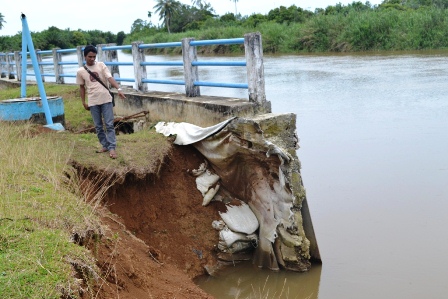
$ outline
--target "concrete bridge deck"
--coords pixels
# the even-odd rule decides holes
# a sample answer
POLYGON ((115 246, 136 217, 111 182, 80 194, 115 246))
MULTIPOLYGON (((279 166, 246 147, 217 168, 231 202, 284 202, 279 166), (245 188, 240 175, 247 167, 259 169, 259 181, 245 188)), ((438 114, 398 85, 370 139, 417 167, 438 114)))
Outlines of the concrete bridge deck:
MULTIPOLYGON (((115 103, 114 114, 118 117, 124 117, 144 111, 149 111, 145 120, 152 123, 160 121, 187 122, 204 127, 213 125, 234 116, 243 117, 253 117, 257 115, 271 112, 271 103, 267 101, 263 107, 258 104, 247 99, 215 96, 207 96, 187 97, 185 93, 175 92, 148 91, 144 92, 138 91, 130 87, 122 86, 123 90, 126 95, 127 99, 123 100, 119 98, 115 90, 111 91, 115 93, 115 103)), ((0 85, 12 87, 20 87, 21 82, 15 79, 0 78, 0 85)), ((28 81, 26 85, 35 85, 36 81, 28 81)), ((56 83, 45 83, 48 84, 58 84, 56 83)))
POLYGON ((116 95, 114 113, 118 116, 132 115, 142 111, 148 111, 147 120, 151 122, 162 121, 187 122, 204 127, 213 125, 234 116, 243 117, 253 117, 257 115, 271 112, 270 102, 266 102, 266 107, 261 107, 257 104, 246 99, 214 96, 209 96, 187 97, 184 93, 180 93, 153 91, 149 91, 144 93, 130 89, 123 88, 127 98, 123 100, 116 95))

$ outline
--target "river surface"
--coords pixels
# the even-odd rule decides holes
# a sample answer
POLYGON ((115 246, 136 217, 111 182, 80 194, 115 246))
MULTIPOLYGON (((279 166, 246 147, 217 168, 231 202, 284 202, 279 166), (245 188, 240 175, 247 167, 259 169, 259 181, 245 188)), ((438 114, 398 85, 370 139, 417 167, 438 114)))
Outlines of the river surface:
MULTIPOLYGON (((273 113, 295 113, 297 117, 297 132, 300 139, 300 148, 297 153, 302 165, 302 174, 313 223, 323 263, 315 266, 308 273, 275 272, 253 268, 251 264, 244 264, 228 269, 217 278, 206 277, 197 281, 200 286, 218 299, 253 298, 320 299, 381 298, 448 298, 448 52, 436 52, 333 55, 267 56, 264 61, 267 100, 271 102, 273 113)), ((208 69, 200 67, 200 81, 247 82, 244 68, 238 70, 228 67, 208 69)), ((148 77, 182 79, 182 69, 171 67, 158 67, 148 70, 148 77)), ((202 94, 247 98, 247 90, 201 87, 202 94)), ((184 92, 183 87, 170 85, 156 86, 150 85, 149 89, 184 92)), ((119 53, 119 61, 126 61, 129 55, 119 53)), ((125 74, 124 67, 120 67, 121 77, 134 77, 125 74)), ((211 59, 221 60, 238 59, 229 57, 211 59)), ((180 60, 177 56, 165 59, 180 60)), ((147 61, 161 58, 148 57, 147 61)))
POLYGON ((205 279, 199 284, 218 299, 231 298, 320 298, 324 299, 373 298, 448 298, 448 99, 448 52, 353 55, 320 55, 265 57, 266 97, 271 102, 273 113, 292 112, 297 114, 297 130, 300 140, 299 158, 302 163, 302 175, 323 264, 304 274, 294 273, 275 273, 257 270, 248 265, 230 272, 223 284, 221 279, 205 279))

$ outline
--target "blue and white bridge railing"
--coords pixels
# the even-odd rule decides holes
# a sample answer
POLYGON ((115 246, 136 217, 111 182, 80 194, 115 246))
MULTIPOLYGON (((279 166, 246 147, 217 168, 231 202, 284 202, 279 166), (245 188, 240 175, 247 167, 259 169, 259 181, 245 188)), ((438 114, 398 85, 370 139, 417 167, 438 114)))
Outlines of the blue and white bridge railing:
MULTIPOLYGON (((97 46, 98 53, 97 60, 102 61, 107 65, 117 82, 132 82, 135 89, 144 92, 148 91, 148 84, 167 84, 184 85, 186 96, 191 97, 201 96, 200 86, 247 89, 249 101, 261 106, 266 106, 262 44, 261 33, 246 33, 243 38, 208 40, 195 40, 191 38, 185 38, 180 42, 145 44, 141 42, 134 42, 130 45, 101 44, 97 46), (226 45, 233 44, 244 44, 245 54, 245 60, 239 61, 214 61, 198 60, 197 46, 226 45), (246 67, 247 75, 247 82, 209 82, 200 80, 198 68, 202 66, 220 67, 224 66, 237 67, 246 67), (146 61, 145 49, 182 47, 182 61, 146 61), (147 77, 147 68, 153 66, 176 66, 183 67, 184 80, 158 79, 147 77), (132 52, 132 62, 119 62, 117 52, 118 50, 127 50, 132 52), (124 78, 120 76, 119 66, 133 67, 134 78, 124 78)), ((83 52, 84 46, 69 49, 35 50, 41 75, 44 82, 46 77, 54 77, 57 84, 65 84, 64 78, 69 77, 75 78, 77 73, 64 73, 64 65, 77 65, 81 68, 85 62, 83 52), (72 53, 77 53, 77 61, 62 61, 62 55, 72 53), (42 61, 42 57, 52 55, 52 61, 42 61), (47 71, 53 67, 53 73, 47 71), (44 65, 48 68, 44 73, 44 65)), ((21 76, 22 54, 20 50, 12 53, 0 53, 0 59, 1 77, 12 79, 22 80, 21 76)), ((35 77, 34 72, 26 75, 35 77)))

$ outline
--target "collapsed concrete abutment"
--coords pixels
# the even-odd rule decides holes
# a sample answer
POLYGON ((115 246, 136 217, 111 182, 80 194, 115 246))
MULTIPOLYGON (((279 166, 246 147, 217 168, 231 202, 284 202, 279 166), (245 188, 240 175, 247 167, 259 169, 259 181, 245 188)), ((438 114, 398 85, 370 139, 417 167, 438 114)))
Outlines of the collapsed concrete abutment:
POLYGON ((249 118, 234 117, 215 126, 203 129, 187 123, 161 122, 156 127, 157 131, 167 136, 176 136, 174 143, 182 145, 192 145, 206 158, 206 162, 195 171, 198 177, 196 183, 203 196, 203 207, 215 201, 223 202, 227 210, 221 216, 223 223, 216 223, 214 228, 218 227, 220 239, 218 248, 222 253, 231 254, 244 252, 251 246, 246 246, 249 241, 256 241, 256 246, 252 261, 259 267, 275 270, 284 269, 296 271, 306 271, 311 267, 310 259, 321 260, 306 200, 305 191, 300 172, 300 164, 296 154, 298 143, 295 123, 296 119, 294 114, 265 114, 249 118), (246 231, 252 223, 248 219, 256 218, 256 239, 253 235, 255 230, 246 231), (208 181, 203 177, 205 173, 209 179, 208 181))
MULTIPOLYGON (((258 266, 277 270, 281 268, 297 271, 305 271, 309 269, 311 260, 321 261, 321 259, 308 205, 305 190, 300 171, 301 166, 297 154, 299 140, 296 130, 296 115, 291 113, 279 114, 271 113, 269 101, 265 107, 258 107, 246 100, 215 97, 203 97, 189 98, 181 94, 156 92, 150 92, 144 95, 133 92, 127 94, 128 100, 117 104, 115 112, 119 115, 129 115, 143 110, 148 111, 147 118, 148 123, 171 124, 171 128, 159 128, 164 134, 177 136, 176 141, 191 128, 193 137, 187 136, 187 141, 181 141, 177 144, 191 144, 204 156, 212 172, 219 177, 219 187, 215 181, 210 192, 203 197, 209 202, 218 198, 225 204, 237 199, 249 205, 259 222, 257 246, 253 259, 258 266), (205 138, 196 140, 201 129, 208 131, 220 123, 224 125, 205 138), (186 126, 179 130, 180 125, 186 126)), ((238 253, 233 248, 225 248, 224 253, 238 253)), ((240 247, 247 250, 246 239, 240 247)), ((140 128, 144 126, 140 119, 140 128)))

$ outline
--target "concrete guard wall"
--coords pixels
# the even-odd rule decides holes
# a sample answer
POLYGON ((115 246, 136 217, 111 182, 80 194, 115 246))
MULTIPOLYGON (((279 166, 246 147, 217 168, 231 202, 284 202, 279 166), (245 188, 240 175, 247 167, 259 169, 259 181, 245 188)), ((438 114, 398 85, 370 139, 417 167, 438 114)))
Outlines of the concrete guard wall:
POLYGON ((230 118, 234 116, 243 117, 252 117, 261 114, 271 112, 270 102, 266 102, 264 108, 246 99, 214 96, 210 96, 188 97, 182 93, 163 92, 149 91, 144 93, 136 91, 132 89, 124 89, 127 98, 123 101, 115 92, 115 104, 114 112, 117 117, 123 117, 145 111, 149 112, 146 117, 147 122, 152 123, 160 121, 173 122, 187 122, 198 126, 205 127, 211 126, 230 118))

